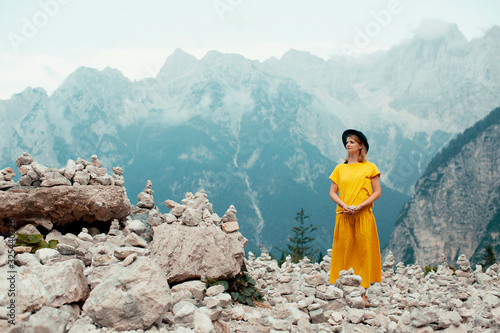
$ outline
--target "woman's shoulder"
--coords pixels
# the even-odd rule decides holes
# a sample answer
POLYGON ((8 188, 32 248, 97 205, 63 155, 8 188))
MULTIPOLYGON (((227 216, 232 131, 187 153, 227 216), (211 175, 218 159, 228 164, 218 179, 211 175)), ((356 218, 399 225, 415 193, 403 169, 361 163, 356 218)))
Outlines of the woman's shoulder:
POLYGON ((348 164, 344 162, 343 162, 338 164, 335 166, 335 169, 339 169, 344 167, 348 164))
POLYGON ((377 166, 372 162, 368 161, 364 161, 363 164, 364 164, 368 167, 372 167, 373 169, 373 167, 377 168, 377 166))
POLYGON ((375 177, 376 175, 380 175, 380 172, 378 168, 374 163, 367 161, 363 162, 364 166, 365 164, 364 170, 369 176, 370 177, 375 177))

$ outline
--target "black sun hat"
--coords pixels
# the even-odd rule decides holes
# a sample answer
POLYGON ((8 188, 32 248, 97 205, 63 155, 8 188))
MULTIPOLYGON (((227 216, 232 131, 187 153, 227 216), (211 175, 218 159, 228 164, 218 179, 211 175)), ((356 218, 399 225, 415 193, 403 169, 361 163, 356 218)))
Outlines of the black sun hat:
POLYGON ((368 153, 369 147, 368 141, 365 135, 361 132, 357 130, 353 129, 348 129, 344 131, 342 135, 342 141, 345 147, 347 143, 347 137, 350 135, 356 135, 361 141, 365 147, 368 153))

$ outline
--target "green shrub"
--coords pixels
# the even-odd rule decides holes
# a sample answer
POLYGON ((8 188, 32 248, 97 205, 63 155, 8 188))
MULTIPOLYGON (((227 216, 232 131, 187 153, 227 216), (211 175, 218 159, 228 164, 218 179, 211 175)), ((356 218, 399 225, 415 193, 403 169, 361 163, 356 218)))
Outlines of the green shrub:
POLYGON ((58 244, 58 240, 51 240, 47 243, 43 238, 43 235, 39 234, 30 234, 32 235, 26 234, 16 233, 17 237, 16 241, 15 246, 20 246, 31 247, 31 253, 35 253, 38 249, 47 248, 55 249, 58 244))
MULTIPOLYGON (((437 272, 438 268, 437 266, 432 267, 432 270, 430 267, 431 266, 425 266, 424 270, 425 270, 424 276, 428 275, 427 274, 431 272, 431 270, 434 272, 437 272)), ((454 272, 451 274, 455 274, 456 268, 453 267, 449 265, 447 266, 454 272)))
POLYGON ((225 289, 225 291, 229 293, 234 301, 251 306, 255 306, 255 302, 262 302, 264 301, 259 291, 257 290, 255 281, 252 278, 247 272, 245 264, 243 263, 241 271, 233 278, 226 281, 218 281, 212 278, 207 277, 207 282, 208 286, 223 285, 225 289))

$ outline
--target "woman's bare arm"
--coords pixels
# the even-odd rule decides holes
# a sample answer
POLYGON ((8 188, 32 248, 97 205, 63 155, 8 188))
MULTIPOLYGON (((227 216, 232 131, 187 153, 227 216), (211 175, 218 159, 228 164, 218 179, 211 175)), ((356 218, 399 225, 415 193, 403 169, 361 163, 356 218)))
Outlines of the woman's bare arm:
POLYGON ((330 198, 336 203, 343 208, 343 212, 346 214, 352 214, 352 212, 348 207, 348 205, 343 202, 338 195, 338 185, 334 182, 332 181, 331 187, 330 190, 330 198))
POLYGON ((373 192, 363 203, 359 204, 353 212, 355 213, 359 212, 362 208, 368 207, 375 201, 381 197, 380 175, 378 175, 372 178, 371 177, 371 181, 373 192))

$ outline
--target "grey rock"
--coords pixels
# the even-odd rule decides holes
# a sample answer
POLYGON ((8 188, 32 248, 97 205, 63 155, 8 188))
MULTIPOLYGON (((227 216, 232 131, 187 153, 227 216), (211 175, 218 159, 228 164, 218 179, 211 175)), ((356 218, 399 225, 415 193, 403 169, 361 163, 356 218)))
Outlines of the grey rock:
POLYGON ((206 294, 207 297, 210 297, 218 295, 224 292, 225 290, 224 286, 222 285, 215 285, 217 286, 213 286, 207 289, 206 294))
POLYGON ((104 175, 106 176, 98 176, 89 180, 89 184, 92 185, 114 186, 114 178, 108 175, 104 175))
POLYGON ((135 247, 122 247, 115 249, 114 254, 115 257, 119 259, 124 259, 130 255, 135 253, 139 256, 146 256, 149 254, 149 250, 147 249, 135 247))
POLYGON ((312 323, 321 323, 325 321, 325 317, 323 311, 323 309, 319 308, 315 310, 309 312, 309 314, 311 318, 312 323))
POLYGON ((74 176, 72 180, 74 185, 78 184, 81 185, 88 185, 90 180, 90 175, 88 172, 84 171, 76 171, 74 176))
POLYGON ((142 234, 146 233, 148 229, 146 225, 140 220, 130 220, 126 222, 125 230, 133 232, 137 234, 142 234))
POLYGON ((121 176, 123 175, 123 171, 121 167, 113 167, 112 170, 115 174, 121 176))
POLYGON ((362 280, 361 276, 356 275, 352 275, 348 274, 350 275, 344 275, 340 276, 340 281, 343 285, 352 286, 358 286, 361 284, 361 280, 362 280))
POLYGON ((221 219, 223 223, 224 222, 237 222, 236 212, 237 214, 237 212, 234 206, 232 204, 221 219))
POLYGON ((114 219, 120 219, 129 215, 131 211, 131 206, 124 188, 112 186, 58 186, 49 188, 20 188, 15 191, 0 191, 0 202, 2 202, 2 208, 0 211, 0 219, 10 218, 17 220, 31 219, 34 216, 50 219, 54 226, 64 225, 68 223, 86 221, 86 222, 105 221, 110 221, 114 219), (24 204, 27 202, 31 203, 28 205, 24 204))
POLYGON ((342 298, 344 294, 342 290, 332 285, 329 285, 324 292, 320 291, 321 290, 316 290, 316 297, 323 300, 330 300, 342 298))
POLYGON ((177 226, 172 226, 168 224, 163 224, 155 228, 153 240, 150 244, 152 255, 166 273, 169 283, 184 281, 208 276, 217 280, 224 280, 235 276, 240 271, 244 256, 244 251, 247 241, 239 232, 228 234, 224 233, 221 229, 216 227, 198 228, 189 227, 181 225, 177 226))
POLYGON ((170 289, 165 276, 158 265, 152 260, 146 257, 138 257, 130 266, 118 268, 118 271, 99 284, 93 289, 83 307, 83 311, 97 324, 103 327, 108 327, 114 330, 143 330, 148 328, 159 319, 172 306, 172 298, 170 294, 170 289))
POLYGON ((63 186, 70 186, 72 185, 70 181, 65 177, 58 172, 46 172, 40 177, 41 183, 41 187, 63 186))
POLYGON ((195 311, 193 316, 194 322, 194 328, 196 333, 215 333, 215 330, 211 319, 210 316, 203 311, 195 311))
POLYGON ((30 186, 32 182, 33 181, 31 177, 27 175, 24 175, 20 177, 19 181, 19 185, 24 186, 30 186))
POLYGON ((68 332, 69 333, 84 333, 82 332, 89 333, 101 333, 102 331, 92 324, 92 321, 88 318, 82 318, 80 319, 79 319, 73 324, 68 332))
MULTIPOLYGON (((42 278, 39 278, 34 272, 36 271, 29 267, 23 266, 16 270, 16 275, 15 279, 17 292, 17 313, 32 312, 40 310, 49 304, 51 297, 42 283, 42 278)), ((5 278, 0 280, 0 289, 1 295, 5 295, 0 300, 2 307, 7 305, 8 299, 7 297, 10 284, 13 280, 8 280, 7 277, 13 275, 7 273, 11 269, 6 265, 1 267, 0 268, 0 274, 5 278)))
POLYGON ((16 183, 15 182, 11 180, 7 181, 0 180, 0 190, 2 190, 10 188, 16 185, 16 183))
POLYGON ((354 296, 348 295, 345 300, 346 300, 347 305, 352 308, 360 309, 364 309, 365 307, 365 303, 361 296, 354 296))
POLYGON ((181 223, 188 226, 197 226, 202 220, 202 211, 199 209, 192 208, 188 207, 183 213, 181 217, 180 218, 181 223))
POLYGON ((85 167, 86 167, 91 164, 91 163, 79 157, 78 157, 76 161, 76 164, 80 164, 84 166, 85 167))
POLYGON ((410 315, 410 319, 411 323, 413 326, 418 328, 429 325, 430 321, 429 317, 425 315, 423 311, 419 308, 414 308, 416 309, 413 309, 410 315))
POLYGON ((31 165, 31 166, 36 173, 41 177, 48 171, 48 168, 36 162, 32 162, 31 165))
POLYGON ((193 323, 194 319, 194 314, 197 309, 197 308, 193 303, 186 301, 181 301, 173 306, 172 313, 173 311, 175 323, 179 324, 180 323, 193 323))
POLYGON ((66 165, 64 173, 64 178, 65 176, 68 180, 72 180, 76 172, 76 162, 71 159, 69 159, 66 165))
POLYGON ((20 156, 16 159, 15 163, 17 167, 20 167, 24 165, 28 165, 32 163, 34 159, 29 153, 25 152, 22 153, 24 154, 20 156))
POLYGON ((102 167, 102 163, 98 160, 97 155, 92 155, 91 158, 91 162, 92 166, 97 167, 95 168, 100 168, 102 167))
POLYGON ((125 243, 126 243, 132 246, 146 248, 147 246, 147 241, 143 238, 135 233, 136 232, 132 232, 128 234, 125 239, 125 243))
POLYGON ((55 249, 45 248, 44 248, 37 250, 35 253, 35 257, 43 264, 45 264, 52 260, 56 260, 60 258, 60 252, 55 249))
POLYGON ((112 176, 114 181, 114 185, 117 186, 124 186, 125 180, 123 176, 120 176, 116 174, 113 174, 112 176))
POLYGON ((70 306, 68 306, 71 310, 66 309, 66 310, 49 307, 45 307, 31 316, 29 319, 29 323, 36 327, 36 325, 41 324, 49 324, 50 322, 50 327, 54 333, 63 333, 67 332, 68 328, 77 318, 77 314, 72 310, 70 306))
POLYGON ((205 296, 206 284, 201 281, 197 280, 192 280, 194 281, 187 281, 182 283, 176 284, 176 285, 172 287, 172 292, 176 292, 177 293, 185 290, 189 292, 190 295, 196 299, 202 301, 205 296))
POLYGON ((34 254, 30 253, 21 253, 16 255, 15 263, 19 266, 26 266, 30 267, 35 268, 35 269, 41 265, 40 261, 36 258, 34 254))
POLYGON ((136 253, 133 253, 126 257, 123 261, 123 266, 126 267, 128 266, 136 260, 138 256, 136 253))
POLYGON ((36 172, 32 169, 29 169, 26 174, 28 176, 32 179, 33 182, 32 185, 37 181, 40 181, 41 176, 36 172))
POLYGON ((85 266, 81 260, 75 259, 71 259, 71 260, 59 262, 53 264, 49 266, 45 265, 41 267, 37 270, 37 274, 50 296, 50 300, 47 304, 54 307, 59 307, 63 305, 86 300, 89 293, 89 288, 84 273, 85 266))
MULTIPOLYGON (((187 208, 187 206, 183 205, 175 204, 175 205, 172 209, 171 207, 170 214, 171 214, 179 218, 184 212, 187 208)), ((169 200, 165 201, 167 202, 169 200)), ((168 203, 164 203, 166 204, 168 203)))
POLYGON ((354 324, 358 324, 362 322, 363 321, 365 317, 365 313, 363 310, 359 309, 350 309, 348 313, 347 312, 347 317, 348 321, 354 324))
POLYGON ((41 234, 37 228, 33 225, 32 224, 28 224, 18 229, 16 232, 17 233, 28 235, 41 235, 41 234))
POLYGON ((166 222, 166 220, 164 216, 159 212, 158 208, 154 208, 156 209, 151 209, 151 211, 149 213, 148 220, 148 224, 152 227, 157 226, 161 224, 166 222))

